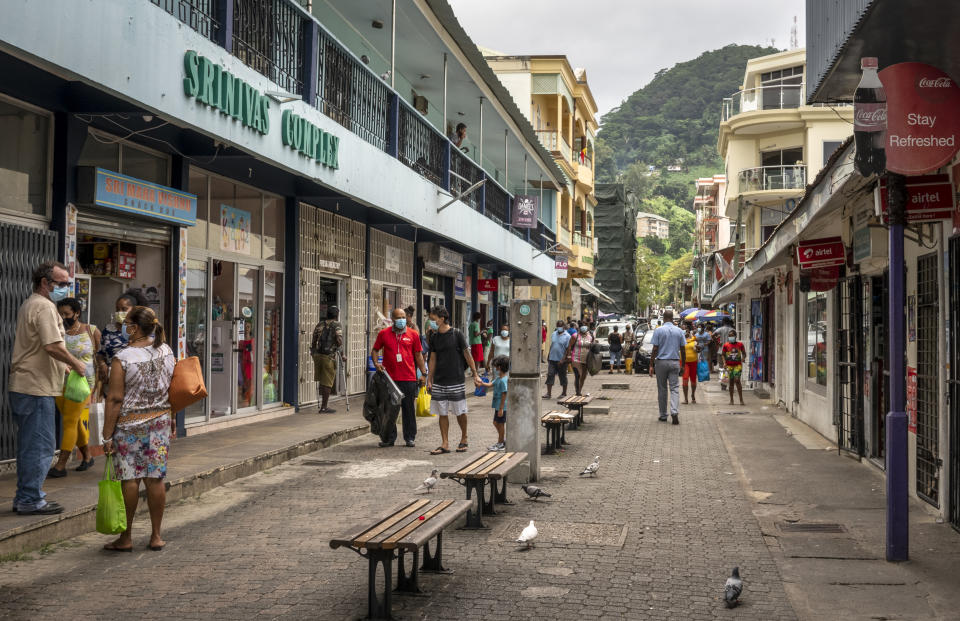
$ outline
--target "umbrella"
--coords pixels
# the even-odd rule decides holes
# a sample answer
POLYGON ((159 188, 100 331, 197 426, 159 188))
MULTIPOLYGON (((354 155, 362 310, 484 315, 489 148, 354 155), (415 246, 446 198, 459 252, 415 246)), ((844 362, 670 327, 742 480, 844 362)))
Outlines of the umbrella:
POLYGON ((729 318, 731 316, 724 312, 717 310, 713 310, 709 311, 705 311, 697 317, 702 321, 706 321, 725 318, 729 318))
POLYGON ((681 314, 681 319, 684 321, 695 321, 699 317, 701 313, 706 312, 699 309, 688 309, 689 312, 685 312, 681 314))
POLYGON ((700 309, 695 307, 692 307, 687 309, 680 312, 678 316, 685 318, 687 315, 700 311, 700 309))

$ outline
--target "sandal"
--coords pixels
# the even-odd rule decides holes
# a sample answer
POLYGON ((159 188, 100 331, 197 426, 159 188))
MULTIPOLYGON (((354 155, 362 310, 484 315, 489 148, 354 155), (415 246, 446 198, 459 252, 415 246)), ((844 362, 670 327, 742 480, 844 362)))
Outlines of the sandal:
POLYGON ((114 543, 108 543, 103 546, 103 550, 113 552, 133 552, 133 546, 127 547, 119 547, 114 543))
POLYGON ((450 450, 442 447, 437 447, 435 450, 431 451, 430 455, 434 455, 447 454, 451 452, 450 450))
POLYGON ((467 443, 459 443, 456 452, 466 452, 468 445, 467 443))

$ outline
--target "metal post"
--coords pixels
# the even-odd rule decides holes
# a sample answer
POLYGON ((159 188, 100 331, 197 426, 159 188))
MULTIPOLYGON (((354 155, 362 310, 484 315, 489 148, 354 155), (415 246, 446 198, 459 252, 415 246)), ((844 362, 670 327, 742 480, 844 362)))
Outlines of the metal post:
POLYGON ((443 53, 443 71, 442 100, 443 118, 442 131, 447 132, 447 94, 448 72, 448 57, 447 53, 443 53))
POLYGON ((508 144, 509 130, 505 129, 504 153, 505 163, 505 168, 504 187, 509 194, 509 151, 508 144))
POLYGON ((904 227, 906 223, 906 178, 902 175, 887 172, 887 185, 889 212, 889 303, 889 383, 890 409, 886 418, 886 560, 891 561, 906 561, 909 557, 908 459, 905 365, 905 332, 904 311, 905 267, 904 258, 904 227))
POLYGON ((478 143, 478 162, 481 169, 483 169, 483 104, 484 98, 480 96, 479 124, 478 143))
POLYGON ((392 0, 391 27, 391 46, 390 69, 390 85, 392 89, 395 87, 395 58, 396 36, 396 0, 392 0))

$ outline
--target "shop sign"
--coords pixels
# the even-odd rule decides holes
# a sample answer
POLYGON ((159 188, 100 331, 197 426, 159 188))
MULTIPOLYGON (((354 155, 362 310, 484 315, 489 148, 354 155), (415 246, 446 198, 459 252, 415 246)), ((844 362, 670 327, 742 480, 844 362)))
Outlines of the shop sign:
POLYGON ((906 175, 924 174, 936 170, 951 161, 960 146, 960 113, 960 89, 952 78, 938 68, 923 63, 909 62, 891 65, 878 74, 887 96, 886 167, 890 171, 906 175))
POLYGON ((908 431, 917 434, 917 416, 918 410, 917 406, 918 400, 918 380, 916 368, 907 366, 906 389, 906 408, 908 416, 908 431))
POLYGON ((533 195, 516 195, 513 199, 512 219, 511 224, 517 228, 536 228, 539 214, 539 196, 533 195))
POLYGON ((221 204, 220 209, 220 250, 240 254, 250 254, 251 250, 250 240, 251 224, 251 213, 247 211, 221 204))
POLYGON ((567 278, 568 272, 568 258, 565 256, 559 256, 555 258, 555 274, 557 278, 567 278))
POLYGON ((442 246, 438 246, 438 259, 439 263, 452 267, 462 272, 463 258, 461 254, 442 246))
POLYGON ((400 252, 398 248, 390 246, 385 246, 384 253, 384 266, 387 271, 398 272, 400 271, 400 252))
POLYGON ((839 266, 827 266, 801 271, 800 277, 801 281, 801 290, 816 292, 824 292, 832 290, 839 282, 840 269, 839 266))
POLYGON ((498 283, 497 279, 478 279, 477 284, 477 288, 478 292, 494 292, 498 290, 498 283))
POLYGON ((184 75, 183 84, 185 95, 216 109, 223 114, 237 119, 245 126, 265 135, 269 132, 269 98, 239 78, 235 77, 221 66, 193 51, 187 51, 184 56, 184 75))
POLYGON ((87 172, 82 169, 78 176, 78 192, 80 203, 89 203, 108 208, 176 223, 180 225, 193 226, 196 222, 197 199, 195 195, 96 167, 92 185, 87 172))
MULTIPOLYGON (((954 187, 954 198, 955 204, 960 205, 960 178, 960 164, 956 164, 952 167, 951 171, 954 187)), ((960 209, 956 208, 955 207, 952 218, 952 234, 955 235, 960 234, 960 209)))
POLYGON ((862 261, 870 258, 872 247, 871 241, 872 241, 871 231, 869 227, 864 227, 854 231, 853 236, 853 260, 858 263, 862 261))
MULTIPOLYGON (((907 223, 924 222, 942 220, 950 220, 954 218, 954 193, 948 175, 943 174, 909 177, 906 182, 907 198, 907 223)), ((888 222, 888 195, 886 181, 881 178, 880 187, 880 194, 881 208, 884 222, 888 222)))
POLYGON ((283 144, 318 162, 331 168, 338 168, 338 160, 339 138, 321 129, 312 123, 289 110, 284 110, 282 114, 281 131, 283 144))
POLYGON ((336 273, 340 271, 341 263, 338 261, 320 259, 316 259, 316 264, 319 269, 327 270, 330 272, 336 273))
POLYGON ((464 297, 466 294, 466 290, 463 269, 461 268, 456 274, 454 278, 454 295, 458 297, 464 297))
POLYGON ((840 237, 809 240, 799 242, 797 249, 798 266, 802 269, 810 269, 822 267, 837 266, 845 264, 844 245, 840 237))

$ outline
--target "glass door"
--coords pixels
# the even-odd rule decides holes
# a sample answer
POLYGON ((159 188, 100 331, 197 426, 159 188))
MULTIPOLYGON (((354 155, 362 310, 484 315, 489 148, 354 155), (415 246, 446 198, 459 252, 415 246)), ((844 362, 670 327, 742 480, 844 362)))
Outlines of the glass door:
MULTIPOLYGON (((207 260, 187 260, 187 303, 186 326, 186 356, 197 356, 200 362, 205 384, 209 386, 211 381, 208 366, 208 315, 210 295, 208 290, 209 282, 209 268, 207 260)), ((208 399, 204 399, 189 406, 185 412, 185 424, 207 421, 208 399)))
POLYGON ((236 412, 235 400, 236 384, 234 377, 237 366, 235 362, 236 336, 235 310, 236 306, 236 265, 232 262, 215 259, 210 262, 211 291, 212 293, 209 349, 210 353, 210 375, 208 383, 208 399, 210 403, 210 417, 215 418, 232 415, 236 412))
POLYGON ((258 345, 261 318, 258 309, 261 270, 257 267, 236 265, 236 306, 237 312, 234 317, 234 367, 236 371, 236 411, 242 411, 256 408, 259 403, 259 393, 260 375, 257 371, 258 345))

